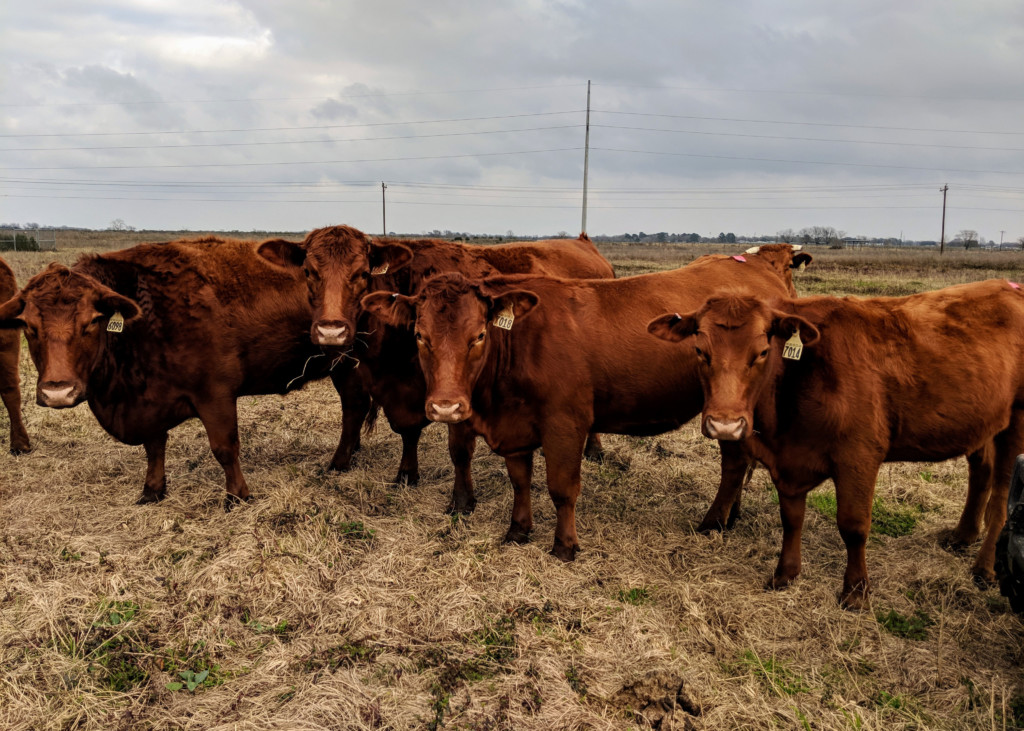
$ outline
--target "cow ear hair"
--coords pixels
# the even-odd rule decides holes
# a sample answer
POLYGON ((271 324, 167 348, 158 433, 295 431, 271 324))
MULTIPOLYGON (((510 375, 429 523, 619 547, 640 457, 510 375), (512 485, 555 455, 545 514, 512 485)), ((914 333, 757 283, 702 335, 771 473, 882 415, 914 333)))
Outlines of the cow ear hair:
POLYGON ((379 243, 373 242, 370 246, 369 256, 371 269, 371 273, 379 273, 392 272, 406 266, 411 260, 413 256, 412 250, 403 244, 391 243, 379 243))
POLYGON ((415 320, 416 312, 414 303, 415 298, 391 292, 380 291, 371 293, 363 297, 361 301, 362 309, 377 317, 387 324, 392 326, 399 327, 411 325, 415 320))
POLYGON ((0 305, 0 329, 17 329, 25 326, 25 322, 20 317, 24 309, 25 303, 24 299, 19 292, 13 297, 0 305))
POLYGON ((108 288, 104 288, 105 291, 101 291, 95 303, 96 309, 105 315, 112 315, 116 312, 120 312, 126 323, 130 322, 141 316, 141 309, 135 301, 129 298, 119 294, 108 288))
POLYGON ((533 292, 526 290, 513 290, 498 294, 490 295, 492 317, 511 308, 513 314, 516 319, 524 318, 539 304, 540 298, 533 292))
POLYGON ((771 336, 788 339, 799 328, 801 341, 805 347, 812 346, 820 340, 820 332, 817 327, 803 317, 777 310, 775 312, 770 332, 771 336))
POLYGON ((677 313, 667 313, 651 321, 647 327, 647 332, 656 337, 671 342, 679 342, 690 336, 694 335, 697 331, 697 324, 696 313, 689 313, 681 315, 677 313))
POLYGON ((256 253, 271 263, 283 267, 298 267, 304 263, 306 256, 306 251, 302 244, 279 239, 264 241, 257 248, 256 253))
POLYGON ((796 269, 808 265, 813 261, 813 257, 811 254, 803 252, 794 252, 792 261, 790 268, 796 269))

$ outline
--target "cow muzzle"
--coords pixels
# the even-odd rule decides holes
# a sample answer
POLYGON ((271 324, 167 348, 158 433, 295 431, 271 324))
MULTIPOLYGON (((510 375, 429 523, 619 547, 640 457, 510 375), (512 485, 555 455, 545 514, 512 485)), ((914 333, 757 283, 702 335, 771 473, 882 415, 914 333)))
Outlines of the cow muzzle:
POLYGON ((710 415, 703 420, 703 432, 707 437, 722 441, 738 441, 744 439, 748 430, 748 423, 745 417, 731 418, 717 418, 710 415))
POLYGON ((427 418, 433 421, 445 423, 457 423, 466 420, 470 416, 472 412, 468 403, 461 399, 456 401, 448 400, 429 400, 426 405, 426 414, 427 418))
POLYGON ((351 337, 351 328, 347 323, 333 321, 329 322, 324 321, 316 324, 313 328, 313 340, 315 344, 323 346, 342 346, 348 344, 351 337))
POLYGON ((85 398, 84 389, 78 385, 67 381, 60 382, 46 382, 40 383, 37 389, 37 404, 44 407, 55 408, 67 408, 75 406, 85 398))

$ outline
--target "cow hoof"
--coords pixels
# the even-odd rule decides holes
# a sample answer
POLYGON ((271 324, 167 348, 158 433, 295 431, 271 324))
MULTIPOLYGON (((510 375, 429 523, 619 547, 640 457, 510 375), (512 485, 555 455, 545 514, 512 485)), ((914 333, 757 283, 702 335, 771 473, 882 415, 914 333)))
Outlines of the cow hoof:
POLYGON ((136 502, 137 505, 143 505, 162 501, 166 496, 166 490, 152 491, 144 489, 144 490, 141 496, 136 502))
POLYGON ((765 590, 776 591, 785 589, 791 585, 794 579, 783 575, 773 574, 768 580, 765 585, 765 590))
POLYGON ((579 549, 578 546, 567 546, 556 543, 551 552, 552 555, 564 562, 574 562, 579 549))
POLYGON ((469 500, 459 500, 453 499, 448 505, 445 510, 446 513, 450 515, 469 515, 474 512, 476 505, 476 499, 473 498, 469 500))
POLYGON ((987 589, 997 584, 997 576, 994 570, 975 567, 971 570, 974 583, 981 589, 987 589))
POLYGON ((14 446, 10 449, 10 453, 14 456, 20 456, 28 453, 32 451, 31 446, 29 445, 22 446, 14 446))
POLYGON ((348 472, 351 468, 351 458, 346 460, 342 460, 332 461, 328 466, 326 470, 336 472, 348 472))
POLYGON ((976 534, 973 538, 963 536, 959 534, 954 530, 950 530, 939 534, 939 544, 942 549, 957 554, 963 554, 969 547, 973 543, 977 540, 978 536, 976 534))
POLYGON ((417 472, 411 472, 400 470, 392 482, 392 487, 401 488, 414 487, 418 485, 419 476, 417 472))
POLYGON ((252 502, 253 499, 251 495, 247 495, 245 498, 241 498, 235 495, 229 493, 226 497, 224 503, 224 510, 226 513, 231 511, 236 507, 246 503, 252 502))
POLYGON ((605 456, 605 452, 603 448, 599 446, 597 447, 592 447, 588 445, 584 452, 584 458, 588 461, 596 463, 603 463, 605 456))
POLYGON ((525 544, 529 542, 531 537, 531 530, 518 527, 514 527, 509 529, 504 538, 503 543, 525 544))
POLYGON ((705 534, 724 531, 727 526, 723 524, 721 520, 717 518, 713 518, 705 517, 696 529, 698 533, 705 534))
POLYGON ((870 604, 869 593, 861 590, 853 590, 855 591, 845 592, 840 598, 840 604, 842 608, 852 611, 864 611, 870 608, 870 604))

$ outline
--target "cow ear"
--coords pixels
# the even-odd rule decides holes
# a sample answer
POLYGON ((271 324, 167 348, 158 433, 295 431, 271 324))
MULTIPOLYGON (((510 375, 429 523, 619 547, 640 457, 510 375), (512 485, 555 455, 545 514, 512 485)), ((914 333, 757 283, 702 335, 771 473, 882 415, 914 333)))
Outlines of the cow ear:
POLYGON ((25 326, 25 322, 20 317, 24 309, 25 303, 24 299, 20 293, 9 300, 0 305, 0 329, 17 329, 25 326))
POLYGON ((804 252, 795 252, 790 267, 796 269, 803 269, 813 261, 812 255, 804 252))
POLYGON ((112 290, 106 289, 106 291, 101 292, 94 305, 98 311, 105 315, 112 315, 116 312, 120 313, 126 322, 130 322, 138 318, 141 314, 141 310, 135 301, 117 293, 112 290))
POLYGON ((390 326, 400 327, 411 325, 415 320, 416 312, 414 302, 414 298, 390 292, 374 292, 363 297, 360 304, 364 310, 377 317, 390 326))
POLYGON ((648 332, 658 338, 671 342, 679 342, 697 333, 697 323, 695 313, 690 313, 683 315, 676 313, 669 313, 652 320, 647 327, 648 332))
POLYGON ((521 319, 528 315, 539 303, 540 299, 535 293, 525 290, 514 290, 491 296, 491 313, 492 319, 510 311, 515 319, 521 319))
POLYGON ((392 243, 383 244, 374 242, 370 247, 370 258, 371 274, 378 275, 397 270, 407 265, 413 256, 411 249, 405 245, 392 243))
POLYGON ((256 253, 260 256, 273 264, 287 268, 300 266, 304 263, 306 256, 306 250, 301 244, 278 239, 263 242, 257 248, 256 253))
POLYGON ((787 339, 799 328, 802 344, 806 347, 814 345, 820 338, 820 332, 817 327, 802 317, 776 310, 770 331, 771 336, 787 339))

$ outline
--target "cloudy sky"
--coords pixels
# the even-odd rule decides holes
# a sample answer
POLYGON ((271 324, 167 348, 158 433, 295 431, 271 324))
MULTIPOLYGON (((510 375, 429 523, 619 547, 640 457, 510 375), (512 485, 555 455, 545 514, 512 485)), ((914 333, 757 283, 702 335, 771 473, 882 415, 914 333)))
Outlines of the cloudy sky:
POLYGON ((587 83, 592 80, 588 231, 593 234, 646 231, 758 234, 825 224, 854 235, 938 239, 943 185, 949 184, 947 238, 966 228, 998 242, 1024 236, 1024 4, 1017 0, 713 2, 577 0, 328 2, 324 0, 42 0, 3 4, 0 15, 0 222, 105 228, 117 218, 136 228, 299 231, 338 222, 381 231, 381 180, 387 184, 387 229, 411 233, 439 230, 528 234, 576 233, 580 229, 587 83))

